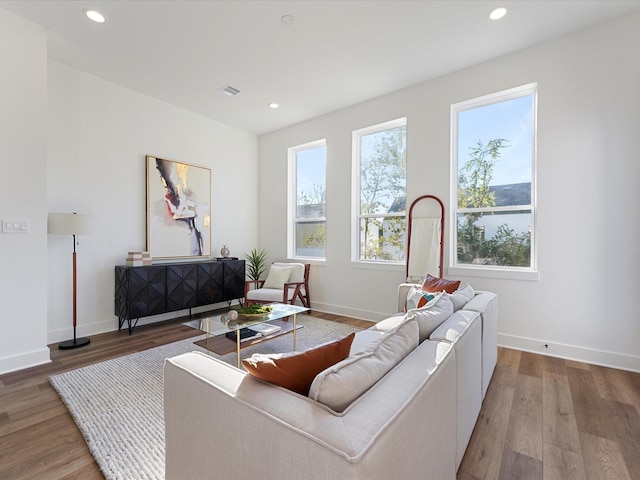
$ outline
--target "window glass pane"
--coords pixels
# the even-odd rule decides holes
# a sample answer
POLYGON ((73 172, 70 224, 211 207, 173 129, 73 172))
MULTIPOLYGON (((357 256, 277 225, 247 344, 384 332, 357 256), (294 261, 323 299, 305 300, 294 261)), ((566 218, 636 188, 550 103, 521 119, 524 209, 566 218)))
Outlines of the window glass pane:
POLYGON ((522 267, 531 267, 531 237, 532 215, 531 209, 517 211, 485 213, 466 213, 457 215, 457 259, 459 264, 492 265, 522 267))
POLYGON ((311 222, 297 223, 295 234, 296 239, 295 252, 295 256, 306 257, 325 257, 325 221, 319 221, 317 222, 311 222))
POLYGON ((404 245, 405 241, 406 224, 404 216, 398 217, 369 217, 360 219, 360 260, 367 260, 390 261, 403 261, 405 257, 404 245))
POLYGON ((288 239, 288 250, 293 257, 300 257, 325 258, 326 186, 326 148, 324 139, 289 149, 290 154, 289 158, 293 165, 294 176, 291 182, 291 192, 296 196, 291 199, 295 203, 290 211, 292 215, 288 239))
POLYGON ((533 166, 533 94, 458 112, 458 129, 457 158, 458 172, 458 208, 476 208, 502 206, 531 205, 531 186, 533 166))
POLYGON ((319 147, 298 151, 296 155, 296 200, 296 212, 297 218, 317 218, 325 216, 326 206, 326 161, 325 156, 326 146, 319 147))
POLYGON ((364 215, 405 212, 406 162, 406 125, 366 135, 360 136, 360 213, 364 215))

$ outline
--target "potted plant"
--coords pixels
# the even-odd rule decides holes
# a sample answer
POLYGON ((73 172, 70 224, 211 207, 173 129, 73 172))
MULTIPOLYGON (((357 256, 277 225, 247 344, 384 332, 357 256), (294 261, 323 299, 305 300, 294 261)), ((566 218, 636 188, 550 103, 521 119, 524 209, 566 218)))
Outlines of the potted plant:
POLYGON ((266 249, 262 249, 258 251, 255 247, 250 253, 246 254, 246 260, 247 264, 246 267, 247 275, 251 281, 255 281, 259 280, 261 275, 266 271, 267 267, 267 263, 268 253, 266 249))

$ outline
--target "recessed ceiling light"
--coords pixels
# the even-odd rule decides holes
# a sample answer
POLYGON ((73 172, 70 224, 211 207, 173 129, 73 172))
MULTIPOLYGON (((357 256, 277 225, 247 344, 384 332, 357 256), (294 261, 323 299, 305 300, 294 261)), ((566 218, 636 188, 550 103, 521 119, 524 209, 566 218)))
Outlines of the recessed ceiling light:
POLYGON ((506 15, 507 11, 508 10, 504 7, 497 7, 492 10, 489 14, 489 18, 492 20, 497 20, 502 18, 506 15))
POLYGON ((87 9, 83 10, 84 14, 91 20, 94 22, 99 23, 105 23, 106 21, 106 17, 99 12, 95 10, 91 9, 87 9))
POLYGON ((273 109, 275 109, 279 108, 279 104, 274 102, 272 102, 268 104, 269 107, 273 109))

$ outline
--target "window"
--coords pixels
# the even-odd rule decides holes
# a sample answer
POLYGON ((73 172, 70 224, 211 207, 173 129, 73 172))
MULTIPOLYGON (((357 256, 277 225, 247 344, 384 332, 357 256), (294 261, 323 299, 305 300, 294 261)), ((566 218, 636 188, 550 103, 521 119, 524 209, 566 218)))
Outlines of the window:
POLYGON ((353 257, 357 261, 391 262, 396 263, 403 262, 405 257, 406 203, 406 119, 404 118, 353 132, 354 162, 353 170, 354 188, 354 238, 353 257))
POLYGON ((452 106, 452 167, 453 217, 451 266, 488 271, 534 272, 536 268, 534 241, 535 223, 535 166, 536 84, 531 84, 452 106))
POLYGON ((293 258, 310 258, 325 259, 326 213, 326 140, 321 140, 290 148, 288 152, 289 162, 289 203, 290 207, 288 244, 289 256, 293 258))

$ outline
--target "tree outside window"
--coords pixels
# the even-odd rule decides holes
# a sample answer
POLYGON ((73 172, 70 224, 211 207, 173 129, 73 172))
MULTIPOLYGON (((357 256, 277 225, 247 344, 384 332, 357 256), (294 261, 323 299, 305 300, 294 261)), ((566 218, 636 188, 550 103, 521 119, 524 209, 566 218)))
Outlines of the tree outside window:
POLYGON ((361 261, 402 262, 405 256, 406 216, 406 119, 400 119, 354 132, 355 166, 354 170, 357 178, 356 211, 357 252, 356 258, 361 261))

